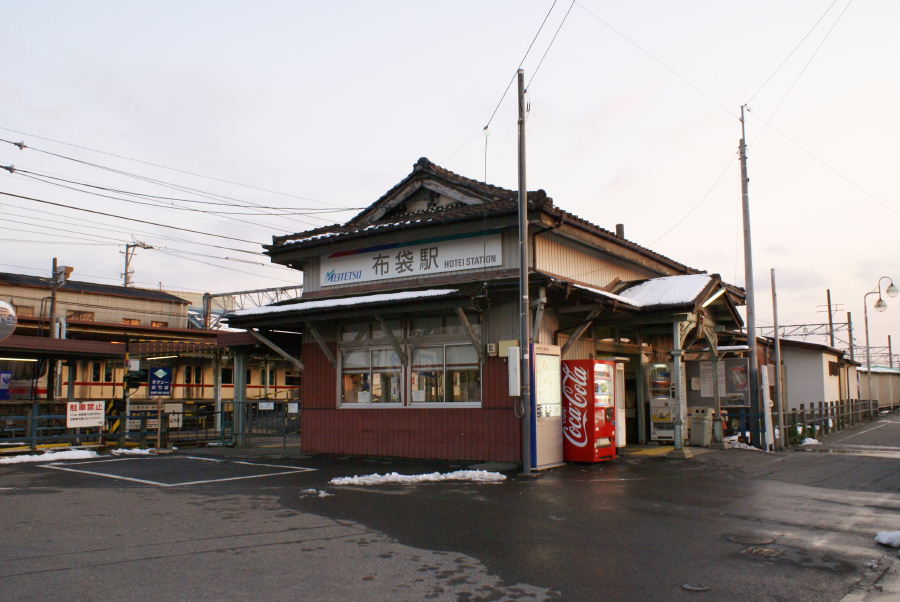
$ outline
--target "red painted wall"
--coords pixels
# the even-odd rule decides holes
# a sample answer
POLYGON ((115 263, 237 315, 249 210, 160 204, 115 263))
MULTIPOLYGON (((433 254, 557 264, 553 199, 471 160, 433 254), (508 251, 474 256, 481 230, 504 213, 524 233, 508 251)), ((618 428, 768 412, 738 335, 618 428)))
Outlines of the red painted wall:
POLYGON ((337 370, 327 359, 316 344, 304 344, 302 358, 305 365, 303 381, 301 430, 303 451, 314 453, 330 453, 421 458, 512 461, 521 459, 521 426, 513 411, 513 399, 507 395, 507 367, 505 358, 487 358, 483 372, 483 403, 481 408, 393 408, 337 409, 337 370))

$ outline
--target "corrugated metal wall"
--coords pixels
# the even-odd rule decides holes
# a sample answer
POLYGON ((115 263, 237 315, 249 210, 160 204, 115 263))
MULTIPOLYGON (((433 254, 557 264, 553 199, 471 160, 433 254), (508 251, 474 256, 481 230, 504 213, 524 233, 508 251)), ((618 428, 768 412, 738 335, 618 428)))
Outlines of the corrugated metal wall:
POLYGON ((623 280, 636 280, 656 276, 657 274, 622 261, 618 261, 589 247, 552 234, 545 234, 534 238, 535 256, 535 265, 536 269, 565 277, 569 279, 600 287, 605 286, 617 277, 623 280))

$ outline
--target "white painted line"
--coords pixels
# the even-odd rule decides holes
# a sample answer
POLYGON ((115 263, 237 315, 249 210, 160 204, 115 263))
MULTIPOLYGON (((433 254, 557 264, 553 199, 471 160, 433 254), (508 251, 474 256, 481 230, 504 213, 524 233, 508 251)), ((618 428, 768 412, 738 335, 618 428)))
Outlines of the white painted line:
POLYGON ((39 465, 42 467, 57 470, 91 475, 139 483, 164 487, 167 484, 147 480, 104 473, 79 469, 75 469, 53 464, 47 464, 45 465, 39 465))
MULTIPOLYGON (((41 467, 64 471, 91 475, 167 488, 212 483, 277 476, 315 471, 316 469, 305 467, 295 467, 283 465, 262 464, 240 461, 234 461, 233 463, 251 466, 259 466, 281 468, 288 470, 255 475, 246 475, 242 476, 174 483, 164 483, 155 481, 80 469, 68 468, 73 464, 86 464, 126 460, 141 460, 152 459, 145 457, 129 457, 109 460, 102 460, 94 462, 60 463, 55 463, 40 465, 41 467)), ((191 459, 219 463, 228 461, 224 460, 185 456, 174 456, 166 459, 191 459)))
POLYGON ((859 432, 850 435, 839 440, 839 442, 844 441, 882 427, 890 423, 886 422, 880 422, 874 426, 859 432))

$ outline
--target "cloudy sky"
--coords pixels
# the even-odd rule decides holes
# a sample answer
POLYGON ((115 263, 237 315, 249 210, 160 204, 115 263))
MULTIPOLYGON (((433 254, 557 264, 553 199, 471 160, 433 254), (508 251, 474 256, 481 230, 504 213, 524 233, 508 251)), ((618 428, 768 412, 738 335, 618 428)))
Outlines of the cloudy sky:
MULTIPOLYGON (((900 280, 900 8, 895 0, 700 1, 390 1, 350 2, 0 2, 4 73, 0 83, 0 165, 15 165, 17 173, 0 172, 0 191, 109 214, 105 215, 0 195, 0 271, 47 275, 53 256, 77 269, 73 278, 110 283, 121 282, 123 244, 134 239, 155 247, 135 254, 133 279, 141 286, 200 291, 236 290, 298 283, 298 273, 271 266, 256 252, 271 236, 343 220, 387 191, 422 156, 461 174, 509 188, 516 188, 515 95, 500 98, 543 20, 549 15, 523 65, 529 85, 528 185, 545 189, 558 205, 609 229, 624 222, 627 238, 697 268, 743 286, 738 145, 740 105, 746 104, 753 242, 759 324, 771 324, 770 268, 776 268, 782 324, 824 322, 825 290, 830 288, 840 322, 852 311, 858 345, 862 343, 863 296, 884 275, 900 280)), ((888 312, 869 315, 873 345, 900 344, 900 298, 887 300, 888 312)))

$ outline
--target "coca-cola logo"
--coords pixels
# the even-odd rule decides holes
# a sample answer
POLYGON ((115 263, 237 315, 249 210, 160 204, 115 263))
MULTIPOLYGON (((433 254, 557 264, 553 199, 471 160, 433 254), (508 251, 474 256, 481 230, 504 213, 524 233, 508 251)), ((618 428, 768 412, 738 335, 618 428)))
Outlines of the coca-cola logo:
POLYGON ((563 428, 564 436, 568 442, 577 447, 585 447, 588 442, 588 435, 586 426, 587 420, 588 392, 587 387, 588 373, 585 368, 577 366, 572 368, 567 364, 562 365, 562 391, 566 401, 563 419, 563 428))

